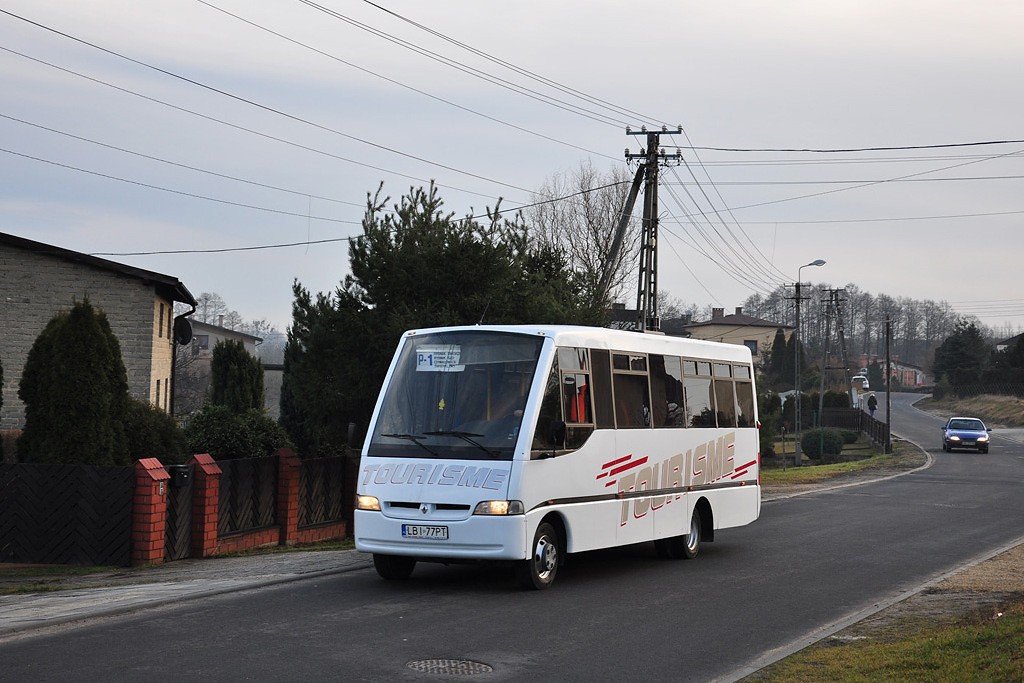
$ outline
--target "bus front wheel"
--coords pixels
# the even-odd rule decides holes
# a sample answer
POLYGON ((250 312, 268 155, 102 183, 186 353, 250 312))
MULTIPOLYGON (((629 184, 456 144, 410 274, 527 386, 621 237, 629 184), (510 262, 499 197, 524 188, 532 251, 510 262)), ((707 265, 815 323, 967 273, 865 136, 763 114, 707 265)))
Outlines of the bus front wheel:
POLYGON ((415 558, 402 556, 379 554, 373 554, 374 567, 381 578, 388 580, 400 580, 407 579, 411 574, 415 566, 416 562, 415 558))
POLYGON ((524 588, 538 590, 549 588, 554 581, 560 560, 561 551, 559 537, 556 530, 550 523, 544 522, 538 526, 533 542, 530 547, 530 556, 519 563, 517 570, 519 581, 524 588))

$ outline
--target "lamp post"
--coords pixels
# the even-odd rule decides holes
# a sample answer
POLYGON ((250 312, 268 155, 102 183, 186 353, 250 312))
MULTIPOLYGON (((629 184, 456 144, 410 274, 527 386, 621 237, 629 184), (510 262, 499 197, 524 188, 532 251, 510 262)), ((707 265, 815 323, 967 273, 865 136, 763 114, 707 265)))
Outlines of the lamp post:
POLYGON ((798 268, 798 277, 795 286, 795 329, 794 333, 796 340, 794 347, 794 362, 795 370, 794 389, 795 395, 794 428, 794 466, 801 466, 800 436, 801 428, 801 369, 800 365, 801 351, 800 339, 801 323, 801 286, 802 268, 822 266, 827 262, 821 259, 817 259, 798 268))

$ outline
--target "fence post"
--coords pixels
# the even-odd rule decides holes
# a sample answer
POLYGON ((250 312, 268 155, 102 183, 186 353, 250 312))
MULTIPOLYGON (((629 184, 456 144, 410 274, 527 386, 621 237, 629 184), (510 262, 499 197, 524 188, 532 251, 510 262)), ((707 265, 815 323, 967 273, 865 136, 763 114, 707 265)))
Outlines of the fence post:
POLYGON ((301 461, 291 449, 284 448, 277 450, 279 468, 278 479, 277 518, 281 530, 280 545, 296 545, 298 538, 299 482, 301 461))
POLYGON ((132 512, 132 540, 131 565, 163 563, 164 550, 166 527, 166 489, 170 475, 157 458, 143 458, 135 463, 135 487, 132 512))
POLYGON ((209 454, 196 454, 188 462, 193 465, 194 479, 192 518, 192 544, 191 551, 193 557, 209 557, 215 554, 217 549, 217 533, 219 518, 219 489, 221 469, 209 454))

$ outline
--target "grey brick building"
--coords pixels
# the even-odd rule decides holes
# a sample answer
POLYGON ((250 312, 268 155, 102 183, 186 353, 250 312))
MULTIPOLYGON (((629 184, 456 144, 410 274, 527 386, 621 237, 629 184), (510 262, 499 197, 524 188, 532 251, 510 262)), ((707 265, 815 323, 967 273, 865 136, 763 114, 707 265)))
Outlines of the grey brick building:
POLYGON ((177 278, 133 267, 0 232, 0 361, 3 367, 3 405, 0 411, 0 430, 19 429, 23 426, 24 409, 17 392, 28 351, 49 320, 59 311, 69 310, 74 302, 88 298, 94 307, 105 311, 113 332, 119 339, 131 394, 169 411, 171 400, 173 303, 179 301, 194 306, 195 298, 177 278))

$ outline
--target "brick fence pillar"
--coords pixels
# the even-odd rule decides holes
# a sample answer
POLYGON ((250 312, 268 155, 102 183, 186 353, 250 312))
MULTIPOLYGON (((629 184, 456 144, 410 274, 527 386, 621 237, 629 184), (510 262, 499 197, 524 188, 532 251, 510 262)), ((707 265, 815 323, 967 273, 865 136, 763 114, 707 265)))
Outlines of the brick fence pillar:
POLYGON ((166 528, 166 517, 167 485, 170 475, 157 458, 144 458, 136 462, 135 469, 135 489, 133 501, 132 538, 131 565, 137 565, 159 563, 163 563, 166 528))
POLYGON ((279 466, 278 481, 277 516, 281 531, 280 544, 289 546, 297 544, 298 534, 299 480, 301 461, 291 449, 283 448, 278 451, 279 466))
POLYGON ((196 557, 210 557, 216 553, 218 540, 217 533, 219 518, 219 486, 222 470, 209 454, 196 454, 188 462, 193 465, 194 479, 192 519, 191 556, 196 557))

